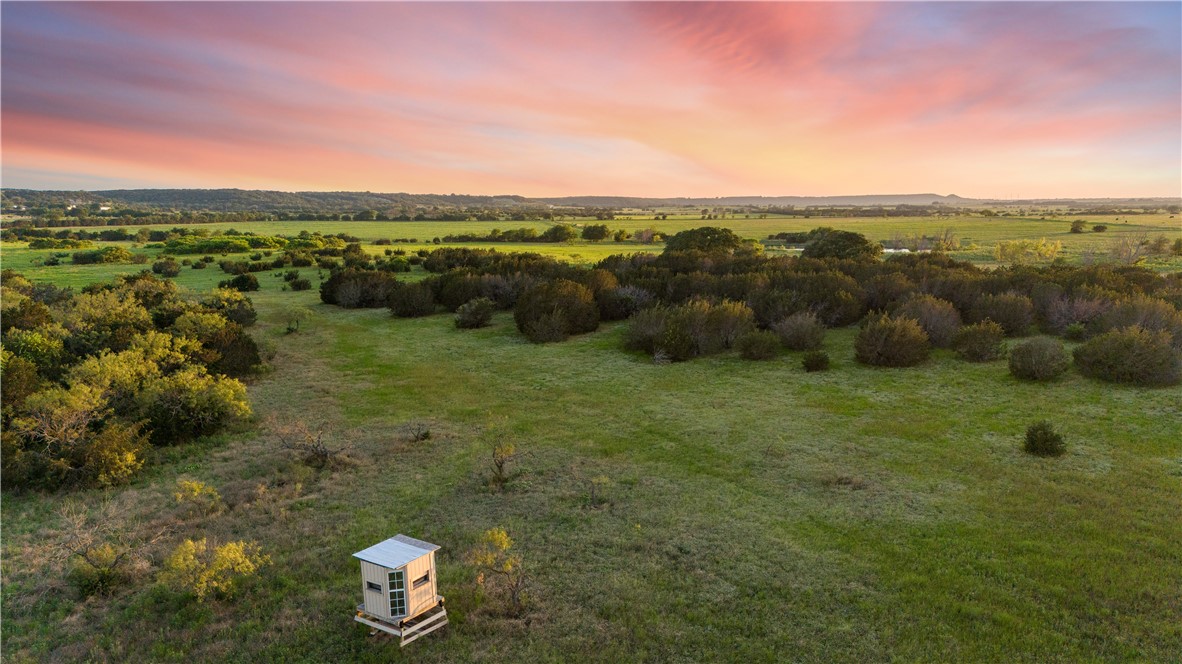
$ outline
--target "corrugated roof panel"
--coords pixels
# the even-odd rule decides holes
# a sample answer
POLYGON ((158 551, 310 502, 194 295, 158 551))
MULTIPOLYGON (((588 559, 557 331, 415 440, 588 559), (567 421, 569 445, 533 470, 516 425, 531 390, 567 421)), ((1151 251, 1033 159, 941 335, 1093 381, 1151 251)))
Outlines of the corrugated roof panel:
POLYGON ((406 564, 438 549, 438 546, 400 534, 353 554, 356 558, 391 569, 401 567, 406 564))

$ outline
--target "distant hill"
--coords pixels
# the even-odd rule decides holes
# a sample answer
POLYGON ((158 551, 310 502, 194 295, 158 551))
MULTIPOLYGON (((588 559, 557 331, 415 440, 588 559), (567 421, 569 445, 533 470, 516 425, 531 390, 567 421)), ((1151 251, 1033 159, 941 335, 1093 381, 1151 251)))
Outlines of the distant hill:
POLYGON ((815 205, 826 206, 855 205, 859 206, 930 205, 938 203, 944 205, 974 205, 977 201, 953 195, 923 194, 902 194, 898 195, 861 195, 816 197, 794 196, 739 196, 704 198, 655 198, 592 196, 582 196, 532 199, 550 204, 581 207, 619 207, 718 206, 788 206, 803 207, 815 205))
POLYGON ((992 205, 1038 204, 1125 205, 1179 204, 1178 198, 1092 199, 1030 199, 1019 201, 973 199, 932 193, 834 196, 753 196, 653 198, 613 196, 577 196, 531 198, 515 195, 478 195, 353 192, 288 192, 268 190, 219 189, 134 189, 87 191, 67 191, 4 189, 3 196, 7 201, 18 200, 29 207, 68 204, 116 203, 126 207, 158 210, 236 212, 325 212, 348 213, 365 210, 386 211, 402 208, 535 208, 552 206, 582 208, 732 207, 745 206, 775 207, 842 206, 926 206, 936 204, 952 207, 980 207, 992 205))

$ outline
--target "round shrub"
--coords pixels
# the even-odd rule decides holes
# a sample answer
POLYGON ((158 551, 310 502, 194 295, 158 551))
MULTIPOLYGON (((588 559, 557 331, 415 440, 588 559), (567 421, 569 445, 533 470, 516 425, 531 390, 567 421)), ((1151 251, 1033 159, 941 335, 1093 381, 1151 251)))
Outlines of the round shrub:
POLYGON ((1087 334, 1085 326, 1081 323, 1073 323, 1066 326, 1063 333, 1064 338, 1073 341, 1082 341, 1086 338, 1087 334))
POLYGON ((455 326, 460 329, 475 329, 489 325, 497 306, 491 299, 480 297, 468 301, 457 308, 455 318, 455 326))
POLYGON ((652 293, 645 289, 634 286, 624 286, 601 291, 596 295, 603 320, 622 320, 630 317, 640 310, 650 306, 656 301, 652 293))
POLYGON ((812 372, 825 371, 830 368, 830 357, 825 351, 815 350, 804 354, 802 358, 802 366, 806 372, 812 372))
POLYGON ((656 306, 638 311, 630 319, 624 333, 624 347, 629 350, 642 351, 651 355, 656 351, 658 342, 664 332, 669 314, 669 308, 662 306, 656 306))
POLYGON ((563 278, 552 281, 540 283, 526 290, 517 301, 514 311, 514 317, 518 330, 534 341, 540 343, 571 335, 595 331, 599 325, 599 311, 591 291, 582 285, 563 278), (556 328, 561 331, 562 335, 556 334, 556 328))
POLYGON ((259 284, 257 276, 247 273, 236 275, 233 279, 219 282, 219 288, 229 288, 243 292, 255 291, 259 290, 259 284))
POLYGON ((1041 421, 1029 426, 1026 431, 1024 443, 1024 451, 1035 456, 1052 457, 1063 455, 1065 449, 1062 436, 1056 432, 1051 424, 1045 421, 1041 421))
POLYGON ((855 341, 855 356, 858 361, 872 366, 901 367, 913 366, 923 362, 929 357, 930 343, 927 335, 916 321, 908 318, 893 318, 887 315, 878 315, 869 318, 860 331, 855 341))
POLYGON ((754 330, 744 334, 737 339, 735 346, 743 359, 752 360, 766 360, 774 358, 779 353, 780 341, 776 333, 768 331, 754 330))
POLYGON ((1010 292, 997 295, 984 295, 978 298, 971 311, 971 321, 979 322, 989 319, 1002 326, 1006 336, 1021 336, 1028 331, 1033 321, 1034 309, 1032 300, 1028 297, 1015 293, 1010 292))
POLYGON ((164 277, 175 277, 179 275, 181 267, 175 260, 169 259, 154 262, 152 269, 153 272, 164 277))
POLYGON ((1164 386, 1178 384, 1182 379, 1182 355, 1172 348, 1170 334, 1165 331, 1152 332, 1138 327, 1130 327, 1104 333, 1092 338, 1076 348, 1073 354, 1075 362, 1081 373, 1087 376, 1107 381, 1147 386, 1164 386))
POLYGON ((307 278, 297 278, 288 283, 292 291, 298 291, 310 290, 312 286, 311 281, 307 278))
POLYGON ((434 314, 435 304, 433 293, 429 284, 423 282, 413 283, 407 283, 399 282, 394 285, 388 299, 388 306, 395 317, 419 317, 434 314))
POLYGON ((203 261, 198 261, 191 264, 191 269, 197 270, 200 269, 205 269, 209 264, 203 261))
POLYGON ((952 347, 962 359, 972 362, 985 362, 999 359, 1005 355, 1004 339, 1005 333, 1001 325, 990 320, 986 320, 982 322, 962 327, 953 338, 952 347))
POLYGON ((1041 337, 1015 345, 1011 350, 1009 356, 1009 367, 1011 374, 1018 378, 1030 380, 1051 380, 1063 374, 1069 366, 1069 357, 1062 343, 1050 338, 1041 337))
POLYGON ((825 336, 826 328, 812 312, 797 312, 773 324, 771 328, 785 348, 792 350, 813 350, 821 347, 825 336))
POLYGON ((961 316, 955 307, 951 302, 929 295, 918 295, 907 299, 894 312, 895 316, 910 318, 918 322, 928 335, 929 339, 934 346, 941 348, 949 347, 955 334, 962 324, 961 316))

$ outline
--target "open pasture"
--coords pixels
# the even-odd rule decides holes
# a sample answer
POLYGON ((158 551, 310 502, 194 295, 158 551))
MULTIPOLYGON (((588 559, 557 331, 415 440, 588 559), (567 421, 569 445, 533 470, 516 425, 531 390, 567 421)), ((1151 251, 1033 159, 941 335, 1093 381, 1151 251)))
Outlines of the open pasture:
MULTIPOLYGON (((156 462, 128 487, 109 492, 9 495, 3 500, 5 659, 13 661, 623 661, 999 661, 1167 661, 1182 648, 1182 550, 1178 389, 1136 389, 1090 381, 1073 372, 1048 385, 1013 380, 1002 362, 967 364, 940 350, 926 365, 911 369, 869 369, 852 361, 853 328, 831 331, 825 344, 835 363, 829 373, 805 374, 789 351, 770 362, 747 362, 730 353, 662 367, 620 348, 623 323, 559 344, 529 345, 504 313, 482 331, 456 331, 448 315, 395 320, 384 310, 350 311, 319 304, 315 292, 281 292, 279 280, 261 272, 254 336, 274 352, 271 369, 248 388, 260 427, 184 447, 161 449, 156 462), (59 535, 58 508, 71 501, 95 504, 105 499, 124 500, 127 529, 172 522, 177 535, 256 539, 274 560, 235 602, 196 604, 145 579, 113 596, 78 600, 50 553, 59 535), (359 590, 353 552, 398 531, 440 544, 439 576, 453 624, 406 649, 368 637, 350 618, 359 590), (506 527, 530 574, 530 610, 524 619, 503 617, 479 589, 464 555, 481 531, 506 527), (266 418, 327 424, 356 464, 334 472, 309 472, 267 434, 266 418), (171 494, 179 477, 216 486, 233 506, 224 513, 195 520, 183 514, 171 494), (1067 456, 1045 461, 1021 453, 1020 436, 1030 421, 1052 419, 1068 441, 1067 456), (524 452, 503 492, 489 489, 491 446, 507 440, 524 452), (314 311, 299 334, 283 335, 282 310, 293 303, 314 311), (404 432, 411 422, 430 427, 431 440, 413 443, 404 432), (607 477, 604 505, 590 505, 591 481, 607 477)), ((141 269, 140 265, 65 267, 26 269, 28 275, 70 285, 141 269)), ((226 276, 215 267, 182 271, 179 284, 204 290, 226 276)))

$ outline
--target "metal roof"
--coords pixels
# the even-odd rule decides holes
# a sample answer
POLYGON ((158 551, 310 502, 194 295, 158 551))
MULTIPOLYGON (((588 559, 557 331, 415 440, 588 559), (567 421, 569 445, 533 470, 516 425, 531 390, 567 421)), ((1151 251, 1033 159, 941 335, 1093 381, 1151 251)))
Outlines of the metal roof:
POLYGON ((392 569, 401 567, 406 564, 439 549, 439 546, 400 534, 353 554, 358 559, 392 569))

